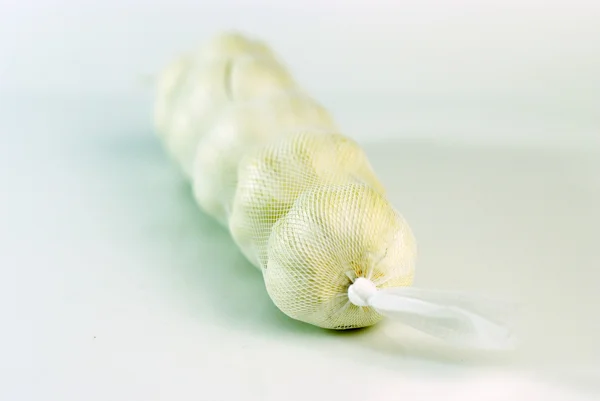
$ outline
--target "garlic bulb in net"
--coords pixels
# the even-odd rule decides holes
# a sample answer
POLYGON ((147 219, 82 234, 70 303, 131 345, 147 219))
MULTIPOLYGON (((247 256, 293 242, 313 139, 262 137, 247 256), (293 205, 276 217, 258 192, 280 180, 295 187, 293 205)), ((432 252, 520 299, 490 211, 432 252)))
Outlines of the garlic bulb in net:
POLYGON ((159 93, 156 105, 157 124, 167 148, 187 176, 191 176, 197 143, 213 124, 227 104, 262 98, 293 90, 298 86, 282 64, 278 62, 266 47, 249 42, 235 41, 235 46, 219 37, 220 42, 201 52, 202 57, 183 56, 171 66, 167 67, 164 77, 159 83, 159 93))
POLYGON ((322 130, 337 130, 335 123, 325 108, 307 95, 299 92, 292 92, 252 102, 235 103, 227 107, 213 126, 199 142, 196 150, 193 174, 193 183, 194 195, 199 205, 222 224, 226 226, 233 204, 233 199, 238 183, 238 167, 243 156, 262 145, 301 129, 322 130))
POLYGON ((270 296, 279 309, 292 318, 325 328, 344 329, 369 326, 380 320, 381 315, 372 308, 353 305, 347 297, 348 288, 357 277, 364 277, 370 280, 379 288, 405 286, 412 284, 416 254, 416 242, 405 220, 396 212, 383 195, 368 185, 349 181, 340 185, 315 185, 302 193, 287 214, 274 224, 268 242, 267 266, 263 270, 266 286, 270 296))
POLYGON ((372 170, 365 154, 355 141, 349 139, 340 134, 316 131, 297 133, 269 143, 250 153, 240 162, 237 186, 229 222, 230 231, 234 240, 244 254, 255 266, 264 268, 267 264, 267 242, 273 226, 278 220, 286 215, 300 194, 316 185, 339 184, 350 180, 367 183, 383 194, 384 189, 372 170))
POLYGON ((173 111, 178 103, 186 98, 190 84, 188 78, 192 76, 196 69, 211 61, 229 59, 250 54, 256 57, 271 58, 275 59, 276 57, 268 46, 261 41, 251 38, 236 32, 226 32, 215 35, 212 39, 201 45, 197 51, 184 53, 178 57, 163 70, 159 77, 156 94, 156 102, 154 108, 155 127, 159 136, 166 136, 173 111))

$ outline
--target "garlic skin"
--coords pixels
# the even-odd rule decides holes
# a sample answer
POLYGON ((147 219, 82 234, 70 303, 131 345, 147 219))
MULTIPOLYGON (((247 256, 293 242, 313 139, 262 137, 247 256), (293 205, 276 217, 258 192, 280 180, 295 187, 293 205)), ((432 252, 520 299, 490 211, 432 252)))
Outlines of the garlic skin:
POLYGON ((227 227, 238 180, 238 167, 243 157, 259 147, 275 139, 282 137, 298 130, 320 130, 333 131, 337 130, 336 124, 325 108, 310 97, 300 92, 294 92, 273 96, 255 101, 240 102, 229 105, 206 135, 200 139, 196 151, 193 172, 193 191, 197 202, 205 211, 223 225, 227 227))

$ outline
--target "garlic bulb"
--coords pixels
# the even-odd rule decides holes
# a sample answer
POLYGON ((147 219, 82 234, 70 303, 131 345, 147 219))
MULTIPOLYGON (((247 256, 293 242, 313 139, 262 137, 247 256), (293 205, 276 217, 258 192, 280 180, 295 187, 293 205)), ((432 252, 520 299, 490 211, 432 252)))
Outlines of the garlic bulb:
POLYGON ((297 89, 297 85, 292 77, 266 46, 235 34, 219 36, 197 55, 189 54, 184 55, 167 67, 159 80, 157 98, 155 106, 155 124, 169 152, 180 166, 185 174, 190 177, 198 141, 212 126, 227 104, 258 99, 297 89))
POLYGON ((325 108, 304 93, 296 92, 275 96, 252 102, 240 102, 229 105, 214 125, 199 142, 196 150, 193 174, 193 186, 195 198, 200 206, 209 214, 218 220, 221 224, 226 225, 233 205, 233 199, 238 181, 237 171, 243 156, 262 145, 300 129, 321 130, 337 130, 335 123, 325 108))
POLYGON ((356 278, 364 276, 380 288, 412 285, 416 252, 416 242, 405 220, 395 212, 383 195, 367 184, 349 182, 341 185, 317 185, 303 192, 290 210, 273 225, 268 242, 267 266, 263 270, 266 286, 270 296, 279 309, 293 318, 325 328, 344 329, 369 326, 380 320, 381 315, 372 308, 353 305, 346 295, 349 287, 356 278))
POLYGON ((383 194, 384 189, 376 177, 364 153, 357 143, 337 133, 311 131, 294 134, 268 144, 251 153, 240 162, 237 188, 229 221, 229 227, 233 238, 244 254, 255 266, 264 268, 267 264, 267 243, 273 225, 281 218, 285 216, 301 194, 315 186, 330 184, 339 184, 351 181, 367 183, 383 194))
POLYGON ((188 92, 190 85, 188 78, 193 75, 194 69, 202 68, 204 64, 217 60, 228 60, 239 56, 250 55, 266 58, 276 58, 269 47, 259 41, 247 37, 237 32, 226 32, 214 36, 211 40, 204 44, 195 52, 187 52, 179 56, 163 70, 158 79, 154 111, 155 127, 159 135, 163 137, 168 134, 168 129, 176 104, 185 98, 184 94, 188 92))

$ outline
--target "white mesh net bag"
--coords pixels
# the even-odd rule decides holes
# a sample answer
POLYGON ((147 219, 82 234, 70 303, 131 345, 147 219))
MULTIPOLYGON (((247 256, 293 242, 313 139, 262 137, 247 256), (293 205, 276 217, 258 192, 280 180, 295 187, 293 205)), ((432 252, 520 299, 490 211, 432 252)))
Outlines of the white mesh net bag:
POLYGON ((339 132, 334 121, 324 108, 301 90, 265 45, 238 34, 224 34, 215 38, 196 56, 192 55, 166 69, 159 85, 156 107, 157 128, 174 157, 180 162, 193 183, 194 195, 200 207, 228 228, 236 244, 251 263, 262 272, 269 296, 280 310, 291 318, 328 329, 351 329, 373 325, 385 316, 397 319, 422 331, 457 345, 484 348, 502 348, 514 345, 514 339, 505 323, 506 305, 467 295, 412 287, 417 252, 416 241, 406 220, 395 210, 360 146, 339 132), (239 67, 239 75, 232 79, 231 62, 239 67), (182 117, 187 123, 176 123, 182 117))

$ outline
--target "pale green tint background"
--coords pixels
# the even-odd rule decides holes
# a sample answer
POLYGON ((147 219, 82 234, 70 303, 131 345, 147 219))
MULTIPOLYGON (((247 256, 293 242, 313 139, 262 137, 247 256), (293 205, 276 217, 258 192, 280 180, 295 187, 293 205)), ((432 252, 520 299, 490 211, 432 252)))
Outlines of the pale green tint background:
POLYGON ((210 5, 203 2, 2 2, 0 12, 0 313, 0 399, 53 401, 248 400, 462 400, 597 400, 600 393, 600 283, 597 228, 600 221, 600 8, 597 2, 520 1, 322 2, 245 2, 229 0, 210 5), (274 308, 256 271, 241 256, 226 233, 194 206, 189 190, 155 138, 150 124, 152 91, 142 78, 156 73, 171 57, 229 26, 262 36, 282 55, 298 79, 332 110, 347 134, 361 141, 396 205, 412 225, 420 245, 417 285, 473 291, 521 299, 525 305, 519 327, 523 346, 514 354, 498 356, 464 353, 449 349, 389 321, 367 331, 336 334, 291 321, 274 308))

